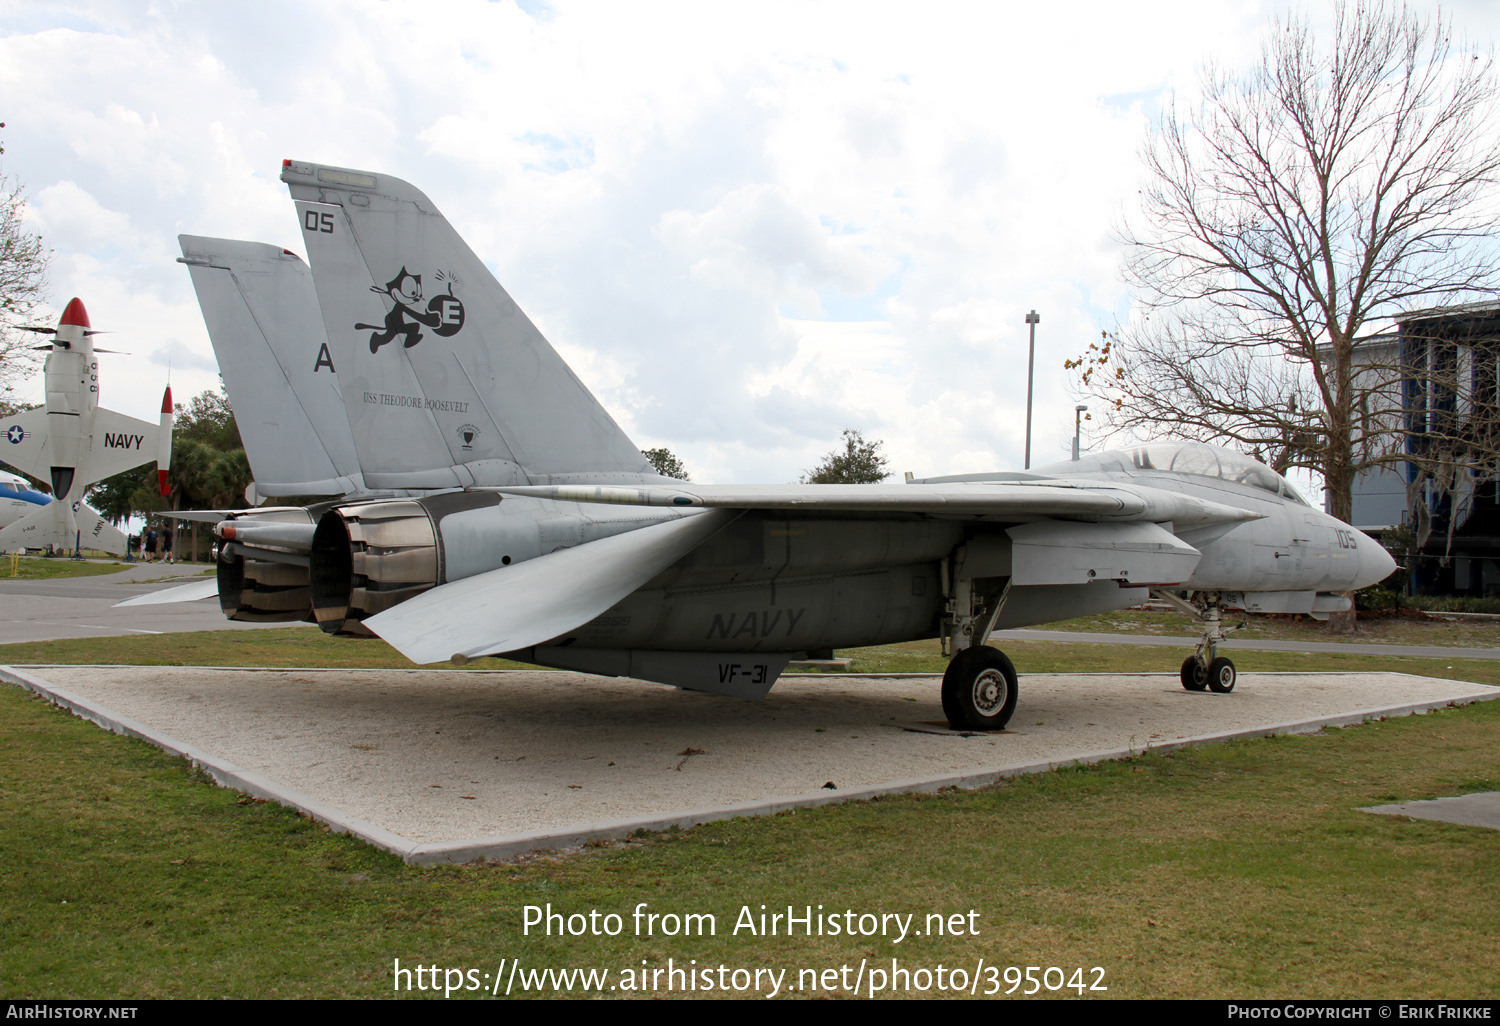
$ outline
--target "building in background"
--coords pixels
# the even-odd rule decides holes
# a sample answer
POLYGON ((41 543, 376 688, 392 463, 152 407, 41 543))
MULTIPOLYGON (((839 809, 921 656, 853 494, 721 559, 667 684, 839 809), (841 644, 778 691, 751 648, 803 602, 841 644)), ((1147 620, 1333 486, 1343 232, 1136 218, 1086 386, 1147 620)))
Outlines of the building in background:
POLYGON ((1500 372, 1500 301, 1411 311, 1396 318, 1396 331, 1363 341, 1358 348, 1360 367, 1356 384, 1367 399, 1361 406, 1366 437, 1385 431, 1412 458, 1398 465, 1364 471, 1356 479, 1352 495, 1353 525, 1377 537, 1387 528, 1407 525, 1424 541, 1412 568, 1411 589, 1421 593, 1500 596, 1500 372))

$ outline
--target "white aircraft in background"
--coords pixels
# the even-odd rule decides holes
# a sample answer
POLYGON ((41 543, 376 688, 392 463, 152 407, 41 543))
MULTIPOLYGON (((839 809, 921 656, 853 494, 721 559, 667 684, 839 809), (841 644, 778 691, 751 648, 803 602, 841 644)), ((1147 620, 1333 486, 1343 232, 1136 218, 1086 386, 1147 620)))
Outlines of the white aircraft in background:
POLYGON ((167 495, 167 472, 170 464, 173 415, 170 386, 165 391, 159 424, 151 424, 98 406, 99 368, 88 315, 82 301, 75 297, 66 305, 57 328, 24 328, 53 336, 44 367, 46 405, 0 419, 0 461, 39 479, 50 481, 55 499, 0 529, 0 551, 51 546, 66 549, 93 548, 124 555, 127 537, 81 501, 88 485, 156 459, 162 495, 167 495))
POLYGON ((4 528, 32 513, 40 506, 44 506, 52 501, 52 497, 46 493, 35 490, 29 481, 17 475, 0 472, 0 528, 4 528))
POLYGON ((758 699, 790 661, 846 648, 938 637, 952 657, 942 685, 943 708, 956 729, 1002 728, 1015 710, 1018 678, 1008 658, 985 643, 993 631, 1123 608, 1155 593, 1199 620, 1204 640, 1181 668, 1184 687, 1228 692, 1236 683, 1233 663, 1218 653, 1224 609, 1323 614, 1348 607, 1347 592, 1387 577, 1395 563, 1374 541, 1307 504, 1284 479, 1250 457, 1200 444, 1154 444, 1024 473, 962 475, 891 485, 702 485, 660 477, 428 199, 390 176, 288 161, 283 167, 311 259, 311 271, 267 247, 183 238, 184 253, 201 243, 208 259, 193 272, 210 329, 239 317, 235 335, 247 351, 267 342, 283 385, 263 358, 224 371, 232 396, 246 373, 249 419, 337 382, 357 468, 295 416, 276 440, 283 464, 300 460, 328 480, 409 493, 207 515, 224 541, 216 590, 231 619, 312 619, 330 633, 382 636, 417 664, 498 655, 544 665, 758 699))

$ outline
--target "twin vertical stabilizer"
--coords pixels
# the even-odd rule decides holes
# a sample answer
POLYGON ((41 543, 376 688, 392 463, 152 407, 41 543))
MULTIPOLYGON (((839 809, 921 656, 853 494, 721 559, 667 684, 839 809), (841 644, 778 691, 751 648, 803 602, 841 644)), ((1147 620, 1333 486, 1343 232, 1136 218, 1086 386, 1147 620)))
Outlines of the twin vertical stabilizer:
POLYGON ((284 249, 267 244, 181 235, 182 262, 187 264, 260 495, 344 495, 360 489, 359 464, 309 267, 298 256, 284 249))
POLYGON ((281 171, 293 197, 308 252, 327 339, 366 485, 371 488, 426 488, 581 481, 630 481, 657 480, 648 462, 426 196, 408 183, 388 176, 288 161, 281 171))

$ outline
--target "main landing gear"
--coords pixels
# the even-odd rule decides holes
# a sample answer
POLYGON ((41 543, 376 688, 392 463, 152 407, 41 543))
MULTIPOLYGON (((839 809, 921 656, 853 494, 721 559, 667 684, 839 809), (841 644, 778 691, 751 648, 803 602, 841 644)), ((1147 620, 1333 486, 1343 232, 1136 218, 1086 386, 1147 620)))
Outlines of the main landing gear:
POLYGON ((1180 670, 1180 679, 1184 688, 1191 691, 1208 690, 1219 693, 1233 692, 1238 677, 1232 660, 1217 654, 1217 646, 1228 633, 1243 627, 1242 623, 1223 630, 1221 597, 1218 592, 1189 593, 1186 599, 1175 593, 1162 590, 1152 590, 1152 596, 1173 605, 1199 622, 1203 636, 1194 654, 1184 661, 1180 670))
POLYGON ((944 591, 948 598, 942 620, 943 654, 952 656, 941 683, 942 707, 951 727, 956 730, 987 731, 1004 729, 1015 711, 1018 697, 1017 673, 1007 656, 985 644, 1010 593, 1010 578, 956 578, 947 562, 943 563, 944 591))
POLYGON ((942 706, 951 727, 956 730, 998 730, 1004 728, 1014 713, 1018 698, 1017 676, 1011 661, 1000 651, 983 645, 960 650, 950 661, 942 681, 942 706))

